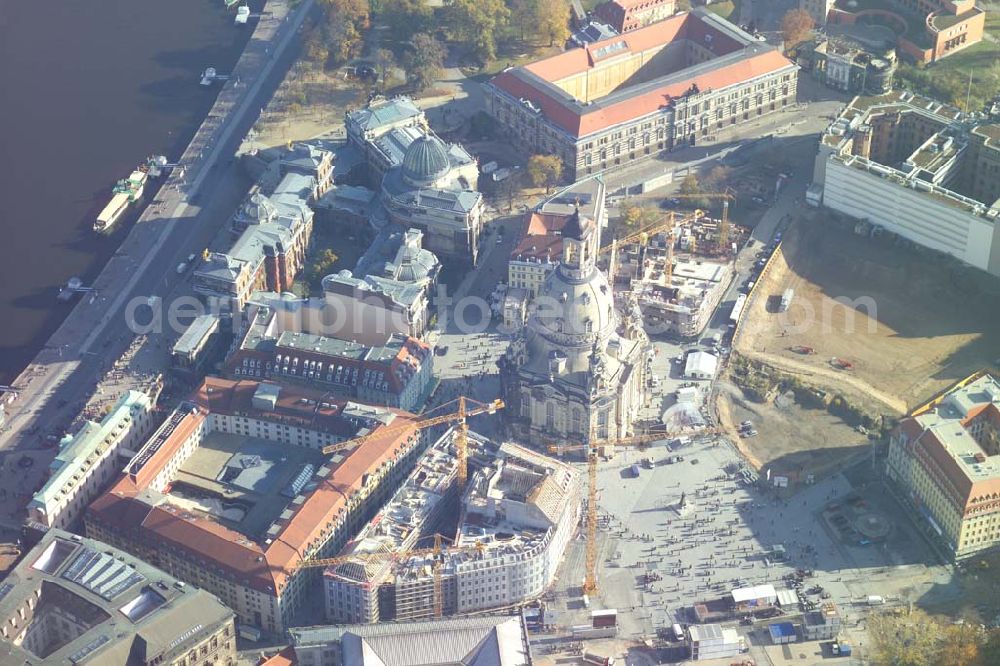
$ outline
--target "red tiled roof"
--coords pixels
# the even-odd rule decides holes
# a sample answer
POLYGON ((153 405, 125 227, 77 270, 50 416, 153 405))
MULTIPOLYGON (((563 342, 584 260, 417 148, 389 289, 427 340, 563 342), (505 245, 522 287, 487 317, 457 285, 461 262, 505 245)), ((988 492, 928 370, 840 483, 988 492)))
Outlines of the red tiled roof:
POLYGON ((649 5, 670 4, 674 4, 676 0, 612 0, 612 4, 615 4, 626 10, 631 10, 642 4, 649 5))
MULTIPOLYGON (((337 359, 335 363, 349 369, 357 367, 360 373, 366 370, 384 373, 391 392, 397 394, 402 393, 408 381, 417 371, 420 365, 431 356, 430 346, 416 338, 407 337, 395 357, 385 362, 367 359, 356 359, 343 356, 332 356, 307 349, 295 349, 294 354, 302 360, 329 363, 331 359, 337 359)), ((274 360, 274 352, 257 349, 240 349, 229 356, 226 362, 227 374, 233 374, 237 368, 242 368, 244 358, 251 358, 264 363, 274 360)), ((289 354, 288 348, 279 346, 274 349, 278 353, 289 354)), ((332 385, 331 390, 336 391, 336 387, 332 385)))
MULTIPOLYGON (((515 98, 529 100, 538 106, 549 120, 574 136, 581 137, 653 112, 668 105, 672 99, 683 96, 694 85, 703 91, 721 88, 773 72, 793 64, 777 50, 768 50, 727 65, 722 65, 701 74, 689 76, 645 93, 637 93, 612 104, 602 104, 600 99, 593 107, 587 107, 580 113, 564 104, 560 99, 516 74, 517 69, 504 71, 493 78, 492 83, 515 98)), ((698 43, 705 43, 705 35, 712 35, 711 49, 718 56, 730 54, 743 46, 740 42, 717 29, 696 15, 685 12, 631 32, 575 49, 523 66, 523 70, 552 83, 592 68, 597 64, 599 49, 624 41, 628 52, 640 52, 680 39, 689 39, 698 43)), ((624 52, 620 51, 608 57, 620 57, 624 52)))
POLYGON ((287 646, 270 658, 262 657, 257 666, 294 666, 298 663, 295 651, 293 646, 287 646))
MULTIPOLYGON (((383 437, 377 434, 363 445, 340 453, 344 457, 301 505, 270 544, 265 547, 215 521, 166 503, 152 507, 139 494, 169 460, 170 456, 152 456, 138 477, 145 482, 140 485, 129 475, 121 476, 116 484, 89 507, 88 516, 140 543, 168 543, 230 572, 236 581, 274 595, 295 570, 309 544, 323 538, 321 532, 345 508, 349 498, 362 487, 366 476, 396 457, 405 449, 416 430, 414 415, 391 409, 397 416, 383 437)), ((228 413, 243 412, 266 420, 271 414, 255 409, 250 401, 259 383, 250 381, 230 381, 212 377, 207 379, 191 398, 208 409, 228 413)), ((283 386, 278 408, 281 418, 300 418, 304 427, 329 428, 332 424, 330 410, 307 409, 297 400, 304 395, 319 396, 323 394, 283 386), (295 416, 294 411, 312 413, 305 416, 295 416)), ((173 450, 191 433, 179 427, 161 450, 173 450)))
POLYGON ((778 51, 770 50, 725 66, 660 87, 652 91, 626 98, 619 102, 604 106, 595 106, 593 110, 579 115, 542 91, 516 77, 508 71, 494 78, 494 84, 515 97, 527 99, 537 104, 548 119, 575 136, 581 137, 654 112, 668 105, 672 99, 681 97, 694 85, 703 91, 721 88, 773 72, 793 64, 778 51))
MULTIPOLYGON (((620 42, 626 42, 628 52, 639 52, 683 38, 690 14, 681 14, 625 34, 612 37, 590 44, 582 48, 575 48, 523 66, 524 69, 550 82, 558 81, 571 75, 585 71, 596 64, 595 54, 603 47, 620 42)), ((691 22, 702 23, 692 17, 691 22)))
POLYGON ((561 231, 570 217, 570 214, 558 213, 546 213, 534 211, 529 214, 526 229, 526 235, 539 235, 554 234, 554 232, 561 231))
POLYGON ((545 213, 534 211, 529 214, 525 235, 511 253, 511 260, 520 260, 531 259, 544 260, 548 258, 554 261, 558 261, 562 253, 563 241, 560 233, 570 216, 569 214, 555 213, 545 213))

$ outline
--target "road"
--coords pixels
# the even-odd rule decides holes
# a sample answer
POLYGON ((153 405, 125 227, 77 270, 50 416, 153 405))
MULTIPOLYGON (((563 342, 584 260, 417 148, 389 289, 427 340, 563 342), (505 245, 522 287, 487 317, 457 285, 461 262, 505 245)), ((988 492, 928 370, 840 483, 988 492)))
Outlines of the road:
POLYGON ((232 188, 242 179, 230 158, 295 57, 296 35, 314 0, 307 0, 292 13, 285 1, 271 2, 224 90, 180 161, 186 165, 186 174, 169 177, 94 285, 98 295, 81 301, 31 364, 13 384, 21 390, 18 399, 8 407, 8 418, 0 435, 0 450, 37 449, 35 431, 39 440, 47 434, 60 435, 75 416, 74 409, 91 394, 102 372, 126 349, 134 335, 127 319, 130 300, 167 297, 182 279, 173 268, 191 253, 200 253, 232 214, 232 188), (216 198, 216 191, 231 195, 216 198))

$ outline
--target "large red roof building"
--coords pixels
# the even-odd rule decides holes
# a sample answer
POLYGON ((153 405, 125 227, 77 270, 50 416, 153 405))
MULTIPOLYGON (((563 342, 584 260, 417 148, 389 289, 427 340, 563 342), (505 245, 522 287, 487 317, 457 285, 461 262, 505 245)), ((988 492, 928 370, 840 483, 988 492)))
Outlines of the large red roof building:
POLYGON ((636 29, 668 17, 674 13, 676 5, 676 0, 608 0, 601 3, 594 8, 593 15, 614 28, 617 32, 622 33, 636 29))
POLYGON ((391 491, 407 474, 421 448, 413 414, 331 398, 329 393, 247 380, 234 381, 211 377, 167 419, 129 463, 119 480, 90 506, 85 517, 86 533, 130 552, 181 579, 213 593, 235 611, 240 622, 279 636, 302 610, 311 585, 319 583, 319 569, 298 569, 300 561, 334 554, 378 508, 391 491), (386 434, 330 456, 321 453, 321 447, 386 427, 386 434))
POLYGON ((1000 379, 982 371, 963 380, 901 420, 891 435, 886 463, 886 474, 915 511, 917 522, 928 527, 926 531, 959 560, 996 548, 1000 543, 1000 409, 1000 379))
POLYGON ((680 146, 717 142, 738 124, 780 110, 796 101, 797 67, 775 47, 759 41, 727 21, 702 9, 696 9, 627 33, 499 73, 485 87, 489 112, 513 141, 529 151, 560 155, 571 175, 578 178, 680 146))

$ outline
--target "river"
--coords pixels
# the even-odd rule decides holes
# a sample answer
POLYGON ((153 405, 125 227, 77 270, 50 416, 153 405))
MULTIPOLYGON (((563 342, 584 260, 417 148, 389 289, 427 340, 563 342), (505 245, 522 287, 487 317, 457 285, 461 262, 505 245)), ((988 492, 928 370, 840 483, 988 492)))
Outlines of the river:
MULTIPOLYGON (((7 384, 25 367, 73 306, 56 302, 57 289, 74 275, 90 282, 118 247, 137 216, 132 210, 111 236, 97 236, 91 229, 95 216, 108 201, 113 185, 152 153, 178 157, 213 103, 218 89, 198 86, 199 73, 208 65, 225 74, 236 61, 255 24, 236 26, 220 0, 0 0, 0 207, 0 384, 7 384)), ((250 2, 256 12, 264 0, 250 2)))

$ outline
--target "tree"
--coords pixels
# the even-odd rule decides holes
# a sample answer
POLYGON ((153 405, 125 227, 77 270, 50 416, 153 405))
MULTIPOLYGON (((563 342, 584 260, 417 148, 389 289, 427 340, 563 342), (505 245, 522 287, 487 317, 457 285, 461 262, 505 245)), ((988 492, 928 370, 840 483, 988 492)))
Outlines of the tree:
POLYGON ((788 49, 795 46, 803 41, 808 37, 815 25, 814 21, 807 11, 796 8, 788 11, 781 20, 781 29, 785 43, 785 48, 788 49))
POLYGON ((424 33, 418 33, 413 36, 404 56, 404 65, 407 71, 407 81, 419 91, 424 90, 429 87, 440 77, 446 53, 445 47, 431 35, 424 33))
POLYGON ((512 213, 515 196, 520 192, 522 184, 522 171, 513 171, 508 177, 497 184, 497 195, 507 202, 507 211, 512 213))
POLYGON ((1000 663, 1000 630, 993 629, 988 631, 987 636, 985 637, 980 649, 980 662, 982 666, 986 666, 990 664, 996 664, 1000 663))
POLYGON ((510 12, 503 0, 449 0, 448 13, 453 31, 458 40, 464 42, 483 63, 493 60, 496 56, 496 44, 497 34, 507 23, 510 17, 510 12))
POLYGON ((942 628, 923 611, 916 610, 911 612, 899 614, 883 613, 872 613, 868 619, 868 633, 872 643, 871 656, 873 664, 880 666, 935 666, 941 663, 941 638, 942 628))
POLYGON ((338 255, 334 253, 331 249, 327 248, 322 251, 316 258, 311 267, 309 273, 311 281, 317 282, 332 272, 332 268, 339 259, 338 255))
POLYGON ((392 51, 388 49, 380 48, 375 53, 373 58, 383 89, 387 84, 387 76, 389 72, 395 64, 395 56, 392 51))
POLYGON ((981 661, 980 648, 983 644, 986 637, 985 632, 977 625, 967 622, 957 625, 953 624, 943 628, 944 638, 941 647, 941 655, 947 655, 948 666, 979 666, 986 663, 981 661))
POLYGON ((425 0, 387 0, 381 14, 381 20, 387 26, 390 38, 400 42, 407 42, 417 33, 426 32, 433 27, 433 10, 426 4, 425 0))
POLYGON ((534 186, 545 186, 547 194, 551 187, 559 181, 562 176, 563 166, 561 159, 553 155, 533 155, 528 159, 527 169, 530 180, 534 186))
POLYGON ((365 0, 325 0, 321 5, 324 11, 324 19, 320 28, 321 36, 327 47, 329 58, 337 65, 359 55, 362 41, 360 34, 370 26, 369 3, 365 0))
POLYGON ((691 195, 701 193, 700 185, 695 174, 694 173, 690 173, 683 178, 680 188, 680 194, 691 195))
POLYGON ((566 0, 536 0, 535 5, 534 17, 535 29, 540 38, 547 39, 550 47, 556 43, 564 43, 569 37, 570 8, 566 0))
POLYGON ((711 169, 705 179, 705 185, 711 190, 716 191, 724 189, 731 176, 732 172, 731 168, 723 165, 717 165, 711 169))
POLYGON ((506 0, 511 13, 511 24, 517 28, 517 33, 521 42, 525 41, 526 35, 526 31, 531 29, 534 18, 536 4, 539 0, 506 0))
POLYGON ((359 54, 362 41, 361 35, 352 22, 345 21, 340 23, 334 22, 330 23, 325 30, 325 40, 328 47, 329 58, 336 64, 342 64, 359 54))
POLYGON ((626 199, 619 204, 619 216, 611 229, 613 238, 621 238, 644 228, 655 221, 659 215, 656 210, 636 200, 626 199))

